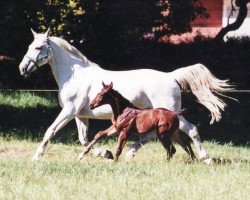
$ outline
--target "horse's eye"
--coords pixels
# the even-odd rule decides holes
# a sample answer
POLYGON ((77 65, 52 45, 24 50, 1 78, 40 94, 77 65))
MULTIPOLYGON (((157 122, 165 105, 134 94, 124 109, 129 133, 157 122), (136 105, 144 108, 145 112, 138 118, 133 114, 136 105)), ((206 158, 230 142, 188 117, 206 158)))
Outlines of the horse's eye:
POLYGON ((34 49, 39 50, 43 49, 41 48, 43 47, 37 47, 34 49))

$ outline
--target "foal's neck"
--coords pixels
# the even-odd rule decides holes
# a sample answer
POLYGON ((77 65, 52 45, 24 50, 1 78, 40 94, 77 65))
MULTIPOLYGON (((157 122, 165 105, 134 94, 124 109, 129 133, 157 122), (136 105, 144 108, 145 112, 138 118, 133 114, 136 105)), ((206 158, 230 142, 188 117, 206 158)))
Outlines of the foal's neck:
POLYGON ((139 109, 133 105, 130 101, 125 98, 120 94, 116 91, 114 93, 113 91, 112 97, 110 103, 110 105, 112 109, 114 115, 114 119, 117 119, 118 116, 121 115, 126 108, 139 109))

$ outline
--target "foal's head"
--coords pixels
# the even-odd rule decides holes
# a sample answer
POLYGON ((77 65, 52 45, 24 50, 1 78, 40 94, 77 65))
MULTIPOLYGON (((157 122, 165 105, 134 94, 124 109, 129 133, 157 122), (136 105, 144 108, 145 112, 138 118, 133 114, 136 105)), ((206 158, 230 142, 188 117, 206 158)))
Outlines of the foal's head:
POLYGON ((110 94, 113 88, 113 84, 112 81, 109 85, 105 85, 103 81, 102 83, 103 87, 100 93, 98 93, 96 97, 92 100, 90 104, 90 108, 93 109, 98 107, 102 105, 110 103, 110 101, 109 103, 111 97, 110 94))

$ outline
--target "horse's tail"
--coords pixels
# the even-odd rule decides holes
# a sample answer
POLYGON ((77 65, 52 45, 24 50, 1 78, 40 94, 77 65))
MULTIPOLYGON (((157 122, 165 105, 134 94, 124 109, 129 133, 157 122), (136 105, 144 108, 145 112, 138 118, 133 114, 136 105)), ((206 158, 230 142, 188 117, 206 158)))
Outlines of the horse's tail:
POLYGON ((199 103, 205 106, 211 113, 211 119, 210 124, 214 123, 214 121, 219 121, 221 118, 221 109, 223 112, 227 104, 215 94, 237 100, 228 96, 222 94, 222 92, 230 91, 234 89, 234 86, 227 81, 229 80, 221 80, 216 78, 204 65, 200 64, 196 64, 194 65, 172 71, 176 80, 180 85, 183 90, 186 91, 190 90, 197 98, 199 103))

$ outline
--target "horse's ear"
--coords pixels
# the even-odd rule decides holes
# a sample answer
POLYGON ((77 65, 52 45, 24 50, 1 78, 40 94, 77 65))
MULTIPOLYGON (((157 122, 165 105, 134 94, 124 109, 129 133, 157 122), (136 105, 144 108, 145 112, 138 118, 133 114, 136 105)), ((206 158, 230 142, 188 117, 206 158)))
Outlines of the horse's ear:
POLYGON ((50 31, 50 26, 48 29, 44 34, 46 37, 47 38, 48 38, 50 31))
POLYGON ((38 36, 37 35, 37 34, 31 27, 31 31, 34 37, 38 36))

